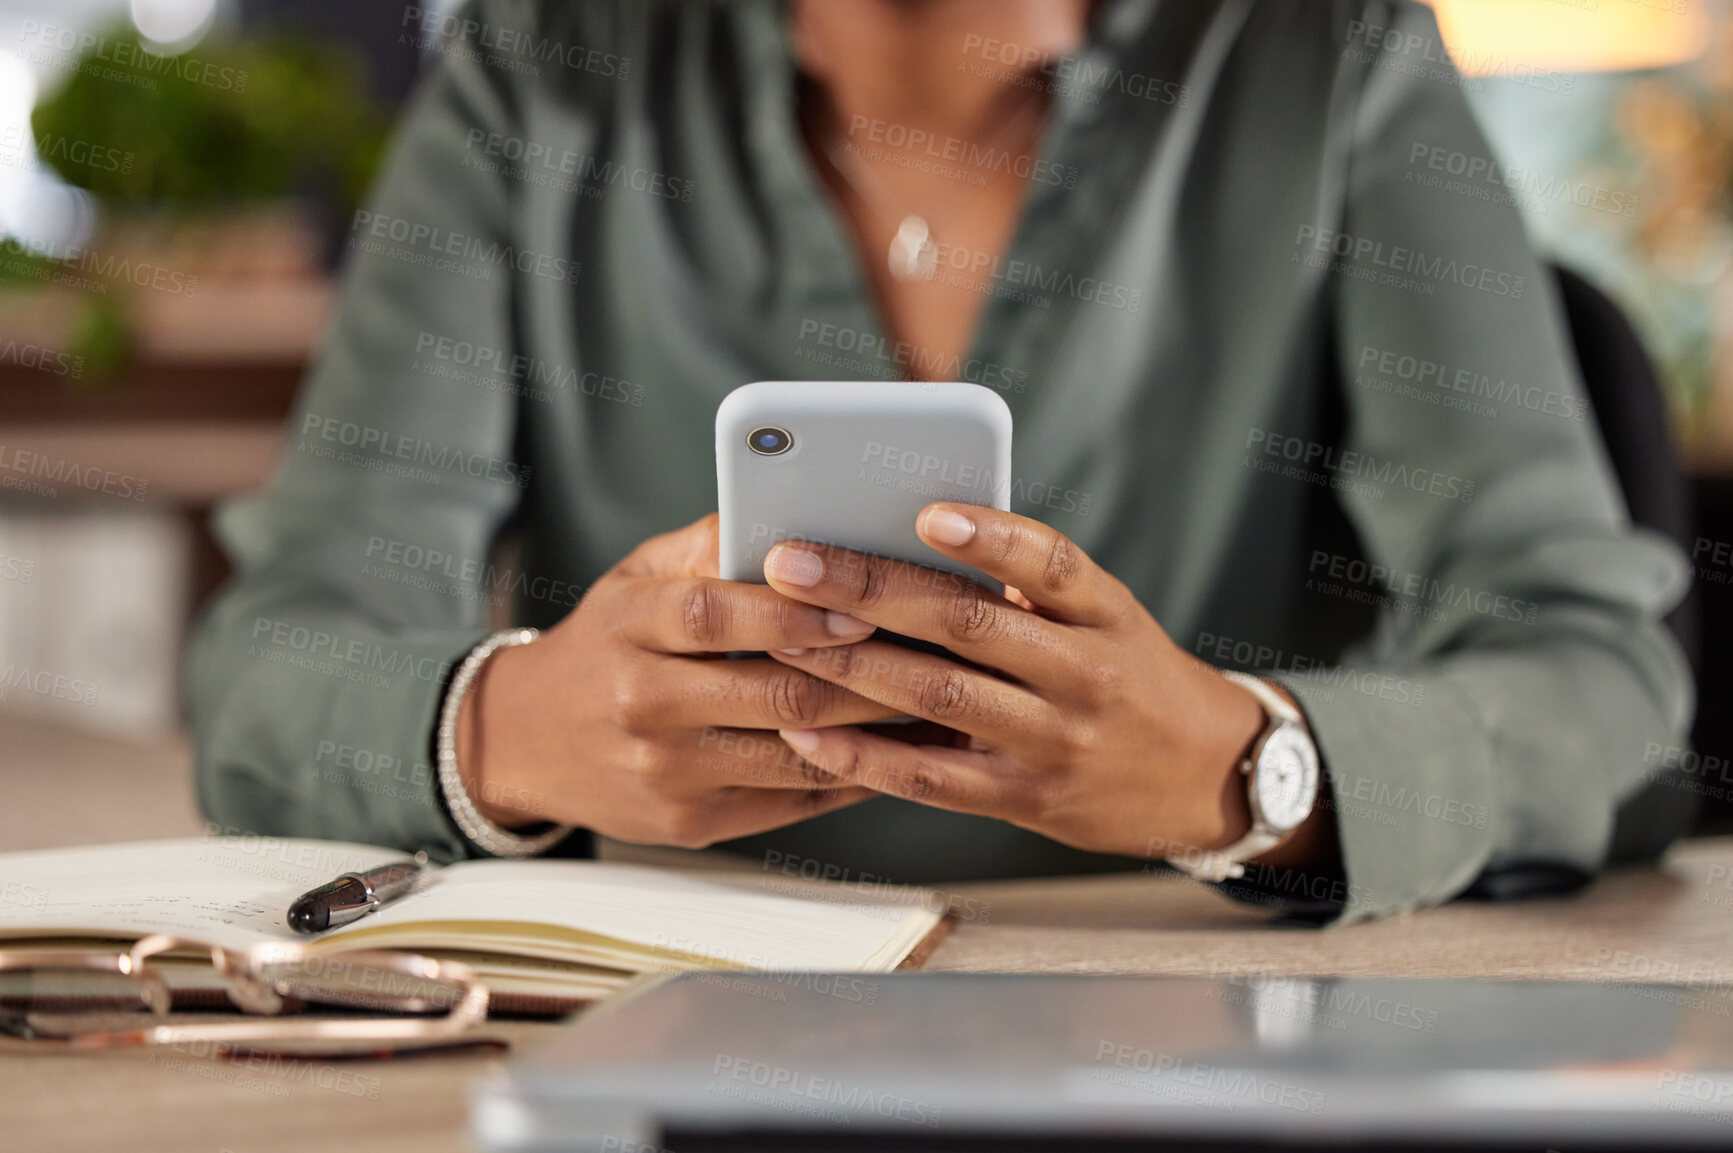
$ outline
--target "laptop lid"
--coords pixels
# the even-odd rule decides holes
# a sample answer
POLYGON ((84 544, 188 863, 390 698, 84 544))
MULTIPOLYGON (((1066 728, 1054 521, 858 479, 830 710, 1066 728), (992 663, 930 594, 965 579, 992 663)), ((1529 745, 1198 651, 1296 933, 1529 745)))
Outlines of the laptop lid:
POLYGON ((1676 986, 1244 977, 1196 978, 914 974, 684 974, 588 1012, 551 1044, 479 1089, 473 1114, 476 1144, 496 1153, 554 1150, 641 1153, 662 1150, 915 1149, 1147 1148, 1156 1140, 1200 1148, 1350 1147, 1584 1149, 1733 1148, 1733 993, 1676 986))

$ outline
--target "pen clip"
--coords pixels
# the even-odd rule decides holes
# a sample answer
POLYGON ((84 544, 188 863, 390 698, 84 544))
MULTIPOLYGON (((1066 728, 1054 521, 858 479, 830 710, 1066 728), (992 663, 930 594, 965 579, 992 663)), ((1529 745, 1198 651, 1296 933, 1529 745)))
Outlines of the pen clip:
POLYGON ((348 872, 338 876, 335 880, 339 882, 346 880, 353 880, 361 886, 363 893, 363 898, 370 912, 376 912, 381 905, 371 882, 365 873, 359 872, 348 872))

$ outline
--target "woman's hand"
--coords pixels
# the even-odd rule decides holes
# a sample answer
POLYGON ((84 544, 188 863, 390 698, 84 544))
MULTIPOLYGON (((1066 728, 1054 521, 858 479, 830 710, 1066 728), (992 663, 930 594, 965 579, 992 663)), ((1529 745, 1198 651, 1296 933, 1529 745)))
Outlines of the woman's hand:
POLYGON ((883 720, 898 711, 770 659, 721 660, 725 652, 800 647, 813 651, 868 636, 873 626, 787 598, 765 586, 719 580, 717 573, 717 521, 714 515, 676 532, 650 539, 598 580, 563 622, 529 645, 501 649, 484 667, 461 708, 456 750, 469 793, 483 815, 508 828, 547 820, 584 827, 621 840, 693 847, 763 831, 875 796, 863 787, 844 787, 784 748, 768 730, 798 726, 832 726, 883 720))
POLYGON ((846 783, 944 808, 1000 818, 1084 849, 1140 856, 1168 856, 1227 847, 1251 829, 1245 781, 1236 767, 1266 723, 1257 699, 1175 645, 1132 594, 1063 535, 1031 519, 970 505, 934 504, 922 511, 917 527, 922 539, 940 552, 982 570, 1009 586, 1004 597, 946 573, 823 546, 785 541, 768 554, 765 570, 773 588, 790 597, 948 648, 969 665, 877 640, 826 646, 776 646, 775 659, 865 698, 966 734, 954 746, 909 744, 853 727, 787 726, 781 735, 800 755, 846 783))

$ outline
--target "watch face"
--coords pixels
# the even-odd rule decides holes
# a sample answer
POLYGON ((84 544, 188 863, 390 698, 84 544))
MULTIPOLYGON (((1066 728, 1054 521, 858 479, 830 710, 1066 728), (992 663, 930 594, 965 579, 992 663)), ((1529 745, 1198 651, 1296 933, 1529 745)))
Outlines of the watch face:
POLYGON ((1258 807, 1264 819, 1275 831, 1286 832, 1296 827, 1305 820, 1313 807, 1319 782, 1319 767, 1315 747, 1302 727, 1290 723, 1279 726, 1264 743, 1258 757, 1254 777, 1258 807))

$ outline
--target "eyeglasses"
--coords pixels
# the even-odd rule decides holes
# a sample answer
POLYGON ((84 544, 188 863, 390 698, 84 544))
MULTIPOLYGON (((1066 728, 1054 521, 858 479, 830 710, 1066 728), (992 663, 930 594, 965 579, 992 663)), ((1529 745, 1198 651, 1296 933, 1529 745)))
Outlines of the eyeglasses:
POLYGON ((506 1048, 506 1042, 474 1033, 486 1019, 489 991, 462 962, 374 949, 315 954, 292 942, 270 942, 240 952, 194 940, 157 934, 122 948, 0 948, 0 1049, 88 1050, 170 1045, 208 1045, 218 1057, 241 1052, 318 1056, 389 1055, 458 1047, 506 1048), (221 979, 229 1003, 249 1015, 241 1020, 168 1020, 174 974, 207 964, 221 979), (313 1004, 339 1011, 335 1015, 294 1016, 313 1004), (139 1013, 149 1013, 149 1023, 138 1023, 139 1013))

